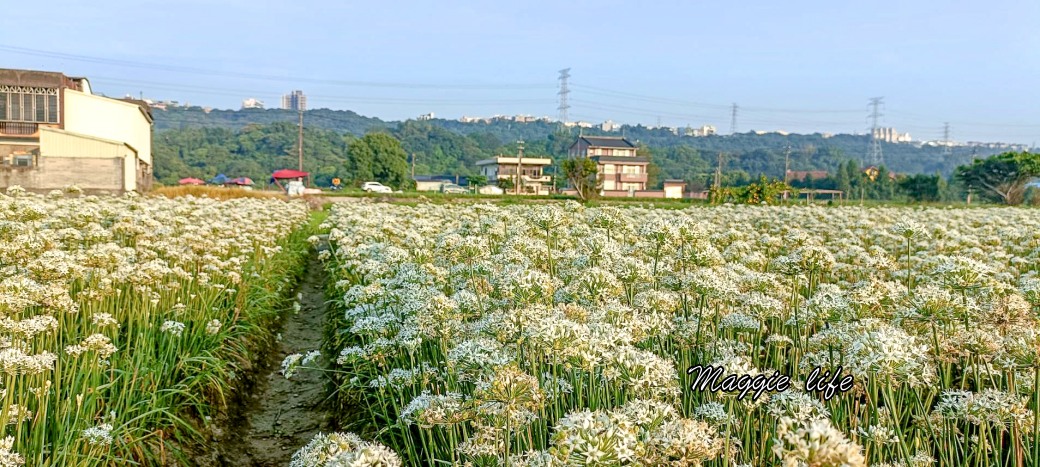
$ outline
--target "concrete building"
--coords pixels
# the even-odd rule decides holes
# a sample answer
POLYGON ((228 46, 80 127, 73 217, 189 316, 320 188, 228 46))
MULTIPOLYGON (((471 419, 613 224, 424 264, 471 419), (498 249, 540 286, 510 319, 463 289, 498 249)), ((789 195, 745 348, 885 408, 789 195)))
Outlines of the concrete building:
POLYGON ((447 183, 460 185, 464 187, 468 186, 468 177, 453 175, 415 175, 413 179, 416 191, 440 191, 442 186, 447 183))
POLYGON ((911 135, 908 133, 900 133, 894 128, 877 128, 872 132, 875 139, 891 143, 908 143, 912 142, 911 135))
POLYGON ((686 183, 685 181, 676 179, 668 179, 663 182, 663 186, 664 198, 680 199, 684 198, 686 183))
POLYGON ((647 168, 649 164, 649 158, 637 156, 636 146, 623 137, 589 136, 579 136, 569 149, 569 157, 587 157, 597 162, 597 172, 601 178, 603 191, 645 191, 647 187, 647 168))
POLYGON ((419 115, 417 118, 418 121, 429 121, 434 119, 436 115, 432 112, 428 113, 419 115))
POLYGON ((57 72, 7 69, 0 69, 0 189, 17 185, 30 190, 45 191, 75 185, 86 191, 102 192, 147 191, 151 187, 153 166, 151 150, 152 134, 152 118, 149 106, 143 101, 131 99, 113 99, 93 94, 86 78, 69 77, 57 72))
POLYGON ((684 136, 698 137, 702 137, 709 136, 717 134, 717 130, 715 126, 711 125, 703 125, 698 128, 689 127, 689 126, 684 129, 684 136))
POLYGON ((242 101, 241 109, 264 109, 264 103, 256 98, 247 98, 242 101))
POLYGON ((788 170, 786 173, 786 178, 788 182, 796 181, 800 182, 810 178, 814 180, 820 180, 828 177, 829 173, 826 171, 812 170, 814 171, 798 171, 788 170))
MULTIPOLYGON (((544 168, 552 164, 551 158, 523 157, 521 161, 516 157, 499 156, 476 162, 482 176, 487 177, 489 184, 497 185, 499 180, 506 179, 510 180, 515 188, 517 183, 517 173, 519 164, 521 194, 530 194, 548 195, 552 192, 551 177, 544 173, 544 168)), ((509 193, 516 193, 515 189, 505 191, 509 193)))
POLYGON ((295 90, 288 94, 282 96, 282 109, 286 110, 301 111, 306 111, 306 97, 301 90, 295 90))

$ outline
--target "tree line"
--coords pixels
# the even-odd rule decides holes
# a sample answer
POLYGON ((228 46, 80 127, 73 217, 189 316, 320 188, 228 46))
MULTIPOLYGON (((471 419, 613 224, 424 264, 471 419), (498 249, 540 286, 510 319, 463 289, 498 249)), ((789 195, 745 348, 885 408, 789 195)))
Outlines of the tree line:
MULTIPOLYGON (((684 180, 692 191, 706 190, 713 185, 716 169, 722 169, 721 185, 746 188, 762 178, 784 180, 787 167, 795 171, 826 170, 828 177, 791 182, 794 187, 837 189, 854 198, 938 201, 964 198, 971 187, 954 178, 955 169, 996 150, 959 148, 945 157, 939 148, 889 144, 883 146, 888 163, 877 168, 882 174, 869 182, 864 179, 860 158, 868 140, 862 135, 816 135, 744 134, 702 137, 678 137, 667 130, 625 126, 625 136, 637 144, 640 155, 650 157, 649 187, 658 189, 666 178, 684 180)), ((561 173, 568 149, 579 134, 606 134, 592 129, 579 130, 545 122, 521 123, 502 121, 464 123, 445 120, 386 122, 347 111, 307 110, 304 131, 304 169, 312 174, 315 186, 328 186, 333 178, 359 183, 373 178, 396 188, 409 188, 412 170, 419 175, 477 176, 476 161, 498 155, 515 155, 520 138, 525 141, 525 155, 550 157, 558 163, 552 169, 561 173)), ((182 177, 210 178, 220 172, 232 177, 247 176, 262 184, 275 169, 297 168, 297 137, 296 112, 273 110, 213 111, 208 113, 181 108, 155 112, 157 129, 153 148, 156 180, 164 184, 174 184, 182 177)), ((1024 193, 1008 193, 1012 198, 1025 197, 1024 193)), ((567 183, 563 175, 556 180, 567 183)))

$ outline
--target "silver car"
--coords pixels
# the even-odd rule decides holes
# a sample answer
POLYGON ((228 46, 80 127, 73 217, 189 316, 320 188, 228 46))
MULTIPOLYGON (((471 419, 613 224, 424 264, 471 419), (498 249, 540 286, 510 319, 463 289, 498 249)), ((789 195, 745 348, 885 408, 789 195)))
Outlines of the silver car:
POLYGON ((463 187, 456 184, 450 183, 446 183, 441 185, 441 192, 448 194, 468 194, 469 190, 463 187))

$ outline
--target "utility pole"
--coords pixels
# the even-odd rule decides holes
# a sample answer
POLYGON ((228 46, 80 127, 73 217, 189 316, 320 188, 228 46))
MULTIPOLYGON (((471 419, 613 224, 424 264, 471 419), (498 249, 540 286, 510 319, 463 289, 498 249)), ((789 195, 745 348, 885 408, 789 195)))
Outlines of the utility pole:
POLYGON ((718 154, 716 171, 715 172, 714 186, 717 191, 721 186, 721 182, 722 168, 724 153, 720 152, 718 154))
POLYGON ((298 133, 298 170, 303 172, 303 111, 302 109, 297 113, 299 114, 298 133))
POLYGON ((524 147, 524 142, 522 139, 518 141, 518 160, 516 172, 515 192, 517 195, 521 194, 521 186, 523 182, 521 173, 522 169, 522 162, 524 147))
POLYGON ((784 183, 787 184, 789 180, 790 166, 790 156, 791 148, 788 144, 785 148, 785 166, 784 183))
POLYGON ((738 105, 735 103, 732 104, 731 128, 731 134, 736 134, 737 126, 738 105))
POLYGON ((415 179, 415 152, 411 153, 411 177, 414 182, 415 179))
POLYGON ((883 102, 883 97, 875 97, 870 99, 870 104, 872 107, 872 112, 868 115, 872 120, 870 139, 870 143, 867 159, 871 165, 880 166, 883 162, 882 148, 878 137, 878 120, 881 115, 878 108, 883 102))
POLYGON ((302 172, 304 167, 303 162, 303 110, 302 105, 299 110, 298 138, 298 170, 302 172))
POLYGON ((785 190, 783 194, 783 198, 786 205, 786 202, 790 188, 789 187, 790 161, 790 155, 791 149, 790 145, 785 145, 785 169, 784 178, 785 190))

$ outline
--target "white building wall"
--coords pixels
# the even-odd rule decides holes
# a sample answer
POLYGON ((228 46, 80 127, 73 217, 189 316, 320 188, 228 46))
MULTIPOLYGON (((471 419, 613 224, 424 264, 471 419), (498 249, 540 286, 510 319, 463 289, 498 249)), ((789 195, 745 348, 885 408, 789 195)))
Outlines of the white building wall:
POLYGON ((142 109, 136 104, 88 94, 65 88, 64 117, 64 129, 68 131, 115 141, 124 142, 135 149, 139 158, 150 166, 154 166, 152 162, 152 128, 142 109))
POLYGON ((123 177, 122 189, 129 191, 137 190, 137 154, 128 146, 116 141, 105 140, 55 129, 42 128, 40 136, 40 158, 55 157, 73 159, 122 159, 123 177))

